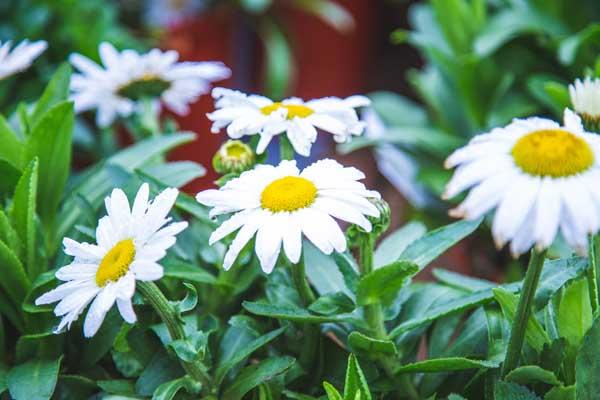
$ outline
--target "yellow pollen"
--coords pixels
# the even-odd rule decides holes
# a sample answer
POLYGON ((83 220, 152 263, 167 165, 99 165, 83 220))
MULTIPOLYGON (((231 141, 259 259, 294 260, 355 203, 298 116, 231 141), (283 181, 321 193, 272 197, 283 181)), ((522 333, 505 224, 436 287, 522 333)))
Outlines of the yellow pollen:
POLYGON ((317 194, 317 189, 312 182, 304 178, 293 176, 288 176, 276 180, 271 183, 262 191, 261 198, 261 205, 263 209, 267 209, 273 212, 280 212, 285 211, 289 212, 298 210, 309 206, 315 201, 317 194))
POLYGON ((101 287, 112 281, 116 281, 122 277, 128 272, 129 268, 135 257, 135 248, 133 239, 126 239, 117 243, 103 258, 96 273, 96 283, 101 287))
POLYGON ((236 159, 242 157, 240 156, 245 156, 249 153, 248 148, 247 146, 240 142, 235 141, 237 142, 229 142, 225 148, 226 156, 236 159))
POLYGON ((259 110, 265 115, 269 115, 274 112, 282 108, 287 109, 287 119, 290 120, 296 117, 305 118, 309 116, 315 111, 308 107, 303 105, 293 104, 283 104, 279 102, 274 102, 273 104, 263 107, 259 110))
POLYGON ((532 132, 520 138, 514 146, 511 152, 515 162, 523 171, 531 175, 537 176, 564 177, 573 175, 583 172, 592 166, 594 162, 594 154, 586 141, 570 132, 562 129, 547 129, 532 132))

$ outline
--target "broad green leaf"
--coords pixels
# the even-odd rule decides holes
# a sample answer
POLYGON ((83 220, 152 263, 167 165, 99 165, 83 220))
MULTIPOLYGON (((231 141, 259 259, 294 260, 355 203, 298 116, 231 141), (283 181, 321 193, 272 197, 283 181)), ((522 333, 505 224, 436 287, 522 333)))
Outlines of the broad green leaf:
MULTIPOLYGON (((534 348, 538 352, 540 352, 546 343, 550 343, 550 339, 545 331, 535 316, 532 313, 527 324, 525 335, 525 339, 530 346, 534 348)), ((511 324, 515 317, 516 312, 519 299, 518 296, 502 288, 493 289, 495 299, 499 304, 505 317, 511 324)))
POLYGON ((4 242, 0 241, 0 275, 3 277, 0 280, 0 285, 15 304, 21 304, 23 301, 30 287, 30 282, 22 264, 16 255, 4 242))
MULTIPOLYGON (((182 144, 192 141, 196 136, 192 133, 179 133, 145 140, 123 150, 109 158, 104 165, 91 170, 80 185, 70 189, 70 194, 65 201, 58 219, 58 226, 54 244, 57 247, 60 241, 80 219, 82 212, 78 209, 75 197, 78 194, 86 198, 88 202, 94 206, 99 206, 102 200, 113 186, 110 177, 109 167, 114 166, 118 167, 129 173, 133 173, 137 169, 169 150, 182 144)), ((181 201, 181 193, 177 202, 181 201)))
POLYGON ((178 358, 186 362, 194 362, 203 360, 207 349, 209 335, 201 331, 197 331, 183 339, 181 339, 169 342, 167 346, 173 349, 178 358))
POLYGON ((221 360, 215 372, 215 384, 220 385, 227 372, 248 357, 254 352, 267 344, 279 336, 285 331, 285 326, 261 336, 248 344, 242 349, 232 356, 234 357, 225 360, 221 360))
POLYGON ((333 292, 320 297, 308 307, 309 310, 317 314, 328 315, 352 312, 356 307, 352 299, 342 292, 333 292))
POLYGON ((255 365, 249 366, 243 369, 233 382, 227 388, 223 394, 222 400, 241 400, 245 394, 261 384, 267 382, 284 373, 292 367, 295 362, 294 358, 285 356, 283 357, 271 357, 266 359, 255 365))
POLYGON ((35 227, 36 202, 38 183, 38 159, 34 158, 24 171, 16 187, 11 210, 11 219, 16 230, 25 249, 25 265, 28 275, 31 280, 35 279, 40 272, 40 265, 35 261, 36 247, 35 241, 36 237, 35 227))
POLYGON ((561 384, 561 383, 553 372, 544 369, 536 365, 526 365, 517 368, 509 373, 504 380, 523 385, 529 385, 539 383, 543 383, 555 386, 561 384))
POLYGON ((495 385, 494 392, 495 400, 541 400, 540 398, 526 388, 517 384, 508 382, 498 381, 495 385))
POLYGON ((342 396, 337 390, 334 386, 327 382, 323 382, 323 386, 325 390, 328 397, 328 400, 344 400, 342 396))
POLYGON ((163 263, 164 267, 165 277, 168 277, 180 279, 184 279, 187 281, 202 283, 213 284, 217 283, 216 277, 199 266, 195 266, 178 259, 170 259, 163 263))
POLYGON ((348 343, 352 351, 364 353, 365 355, 376 356, 379 354, 389 354, 393 355, 397 354, 397 350, 393 341, 389 340, 381 340, 372 338, 356 331, 348 335, 348 343))
POLYGON ((597 44, 598 38, 600 38, 600 23, 591 23, 582 30, 577 33, 566 38, 561 41, 558 51, 558 57, 561 63, 567 65, 573 64, 580 48, 587 43, 593 44, 597 44))
POLYGON ((446 285, 470 292, 476 292, 494 287, 497 285, 493 282, 464 275, 451 271, 443 269, 439 269, 435 268, 432 272, 435 278, 446 285))
POLYGON ((177 161, 164 164, 147 166, 140 169, 145 174, 151 176, 170 187, 174 187, 178 188, 183 186, 195 179, 204 176, 206 172, 205 168, 199 164, 191 161, 177 161))
POLYGON ((576 400, 576 385, 566 387, 562 386, 558 386, 553 388, 549 391, 548 391, 544 397, 544 400, 576 400))
POLYGON ((347 255, 340 255, 337 259, 326 255, 317 248, 309 240, 303 240, 303 255, 305 263, 306 273, 310 278, 311 283, 319 294, 323 295, 334 292, 342 292, 354 299, 354 294, 347 286, 343 275, 336 265, 336 261, 341 257, 350 257, 347 255))
POLYGON ((79 358, 80 368, 85 369, 94 366, 103 356, 109 352, 113 345, 123 323, 122 318, 115 309, 115 306, 111 311, 109 311, 98 332, 91 338, 86 340, 83 345, 79 350, 79 358))
POLYGON ((346 372, 344 392, 344 400, 353 400, 357 398, 357 394, 360 393, 360 400, 370 400, 372 399, 369 387, 362 370, 354 354, 350 354, 348 360, 348 364, 346 372))
POLYGON ((136 382, 135 388, 138 395, 145 396, 152 396, 155 392, 162 384, 181 377, 184 373, 176 359, 169 357, 165 351, 161 350, 156 352, 136 382))
POLYGON ((8 162, 13 168, 21 168, 22 164, 23 149, 23 145, 19 140, 16 134, 12 129, 4 117, 0 114, 0 143, 3 143, 0 147, 0 158, 8 162))
POLYGON ((190 377, 182 377, 162 384, 157 388, 152 396, 152 400, 170 400, 174 399, 177 393, 183 388, 190 384, 190 377))
POLYGON ((499 367, 499 362, 495 361, 470 359, 461 357, 446 357, 444 358, 430 359, 409 364, 404 365, 395 370, 396 373, 413 373, 417 372, 426 373, 456 371, 472 369, 491 369, 499 367))
POLYGON ((448 400, 468 400, 463 397, 459 395, 455 394, 451 394, 448 396, 448 400))
POLYGON ((176 302, 172 302, 176 310, 180 313, 184 313, 193 310, 196 306, 198 302, 198 295, 195 286, 186 282, 182 282, 186 290, 186 296, 181 300, 176 302))
POLYGON ((438 257, 448 249, 473 232, 481 223, 482 219, 478 219, 474 221, 461 221, 450 224, 429 232, 420 238, 412 242, 402 253, 398 259, 410 261, 418 265, 421 270, 438 257))
POLYGON ((597 399, 598 393, 598 388, 600 388, 600 353, 598 350, 600 347, 600 318, 596 318, 593 323, 592 326, 585 336, 582 344, 578 352, 576 360, 576 384, 577 400, 593 400, 597 399))
POLYGON ((395 298, 400 290, 411 277, 418 272, 419 266, 411 262, 405 261, 397 261, 385 266, 377 269, 363 276, 359 281, 356 294, 356 300, 358 305, 362 306, 379 303, 389 303, 395 298))
POLYGON ((63 102, 54 106, 46 112, 39 122, 34 126, 25 144, 24 157, 24 162, 28 163, 35 158, 39 158, 39 181, 37 205, 38 213, 47 230, 51 231, 56 213, 65 188, 70 168, 71 158, 71 142, 74 119, 73 103, 69 102, 63 102))
MULTIPOLYGON (((427 114, 423 107, 408 98, 393 92, 384 91, 370 93, 369 96, 372 102, 372 106, 380 117, 388 124, 394 126, 401 126, 410 125, 415 126, 427 124, 428 120, 427 114)), ((411 230, 421 231, 421 235, 426 232, 425 226, 419 222, 410 222, 391 234, 390 237, 403 230, 407 233, 411 230)), ((383 262, 384 264, 396 260, 397 256, 391 260, 383 262)))
POLYGON ((265 76, 267 79, 265 83, 266 91, 267 95, 272 98, 279 99, 285 95, 290 80, 292 64, 292 55, 289 43, 280 26, 268 19, 263 19, 259 30, 259 34, 264 44, 266 52, 265 57, 265 76))
POLYGON ((319 324, 329 322, 347 322, 360 323, 358 319, 351 314, 342 314, 327 316, 318 315, 310 313, 308 310, 296 307, 275 305, 264 302, 255 302, 245 301, 241 304, 247 311, 253 314, 297 322, 312 323, 319 324))
POLYGON ((578 279, 567 286, 564 291, 559 306, 557 316, 557 325, 560 335, 565 338, 570 345, 576 348, 579 347, 586 333, 590 329, 593 320, 591 304, 590 303, 586 279, 578 279))
POLYGON ((0 194, 4 195, 12 193, 21 174, 20 170, 4 159, 0 159, 0 175, 2 178, 0 181, 0 194))
POLYGON ((52 397, 57 381, 61 359, 49 360, 39 359, 30 361, 16 366, 11 369, 8 375, 7 380, 8 387, 11 397, 17 400, 48 400, 52 397))
POLYGON ((132 381, 124 379, 115 379, 113 380, 100 380, 96 381, 96 385, 104 391, 110 394, 123 395, 135 395, 135 387, 132 381))
POLYGON ((54 74, 39 100, 36 102, 35 107, 29 119, 32 127, 34 127, 42 118, 46 112, 59 103, 68 99, 70 79, 72 70, 68 63, 62 63, 54 74))

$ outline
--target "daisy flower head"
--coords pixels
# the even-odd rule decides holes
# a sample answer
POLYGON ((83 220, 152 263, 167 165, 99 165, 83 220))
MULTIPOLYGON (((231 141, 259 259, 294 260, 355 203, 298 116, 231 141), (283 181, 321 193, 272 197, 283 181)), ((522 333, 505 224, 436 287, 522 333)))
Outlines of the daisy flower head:
POLYGON ((230 76, 230 70, 220 62, 178 62, 179 55, 175 50, 164 51, 155 48, 144 54, 131 50, 118 51, 109 42, 102 42, 99 47, 99 53, 102 65, 97 64, 91 60, 79 54, 71 54, 70 61, 80 72, 74 75, 71 82, 71 93, 77 113, 92 109, 97 109, 97 124, 102 127, 110 125, 118 116, 127 117, 135 111, 137 101, 143 98, 159 99, 170 109, 181 116, 189 112, 189 105, 209 90, 211 82, 221 80, 230 76))
POLYGON ((225 256, 223 267, 229 269, 245 245, 256 235, 255 250, 264 273, 269 273, 273 270, 282 247, 287 258, 294 264, 300 261, 303 235, 325 254, 345 251, 347 245, 344 233, 334 218, 358 225, 369 233, 373 227, 367 217, 379 217, 379 209, 368 199, 381 197, 377 192, 368 190, 358 181, 366 177, 358 169, 344 166, 333 160, 326 159, 315 162, 301 172, 294 161, 282 161, 278 166, 260 165, 228 182, 218 190, 213 189, 200 192, 197 196, 197 201, 213 208, 210 213, 211 217, 226 214, 233 214, 212 233, 209 241, 211 245, 238 230, 225 256))
POLYGON ((492 225, 492 232, 498 248, 509 242, 514 257, 520 255, 535 245, 538 250, 543 250, 551 245, 559 230, 568 244, 580 253, 584 253, 588 245, 588 235, 597 232, 600 224, 600 138, 584 130, 580 118, 570 110, 566 109, 564 115, 564 126, 544 118, 516 119, 507 126, 473 138, 468 145, 455 151, 446 161, 447 168, 457 167, 453 177, 447 185, 444 197, 451 198, 463 191, 470 189, 464 201, 451 211, 451 215, 468 219, 477 219, 492 209, 496 210, 492 225))
POLYGON ((586 127, 593 127, 595 131, 600 131, 600 79, 598 78, 593 79, 587 76, 583 81, 578 79, 573 84, 569 85, 569 89, 570 99, 574 109, 582 118, 586 124, 586 127))
POLYGON ((332 134, 336 142, 341 143, 348 141, 352 136, 361 135, 365 126, 364 122, 360 121, 356 109, 370 104, 369 99, 363 96, 352 96, 344 99, 332 97, 311 100, 306 102, 298 98, 289 98, 279 102, 275 102, 266 97, 258 95, 248 95, 241 92, 224 88, 215 88, 212 92, 216 110, 206 115, 213 123, 211 131, 217 134, 222 128, 227 128, 228 135, 233 139, 238 139, 247 135, 261 135, 257 148, 257 153, 262 154, 273 137, 285 132, 297 154, 309 157, 311 148, 317 137, 317 128, 332 134))
POLYGON ((3 43, 0 42, 0 80, 29 68, 32 63, 40 54, 46 50, 47 46, 47 42, 42 40, 33 42, 29 42, 28 40, 24 40, 11 50, 12 41, 7 41, 3 43))
POLYGON ((69 329, 86 307, 91 304, 84 323, 84 335, 89 338, 97 332, 110 308, 116 303, 119 311, 126 322, 131 323, 137 321, 132 305, 132 300, 136 287, 136 281, 154 281, 163 277, 163 267, 157 262, 164 257, 167 249, 176 243, 176 235, 187 227, 187 222, 170 223, 171 219, 168 215, 178 195, 178 190, 171 188, 165 190, 149 202, 149 184, 142 184, 131 207, 123 190, 115 189, 105 200, 107 215, 100 219, 96 231, 97 244, 81 243, 69 238, 63 240, 64 250, 67 255, 74 257, 73 262, 59 269, 56 273, 56 278, 65 282, 36 299, 37 305, 59 302, 54 309, 55 315, 63 318, 54 332, 61 332, 65 327, 69 329))

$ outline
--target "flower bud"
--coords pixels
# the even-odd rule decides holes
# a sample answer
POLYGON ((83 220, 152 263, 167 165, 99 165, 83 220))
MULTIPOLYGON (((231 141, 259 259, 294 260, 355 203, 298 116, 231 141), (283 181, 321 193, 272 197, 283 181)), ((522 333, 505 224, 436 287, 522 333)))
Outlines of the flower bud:
POLYGON ((391 219, 391 211, 389 205, 385 200, 376 198, 370 198, 369 201, 375 205, 379 212, 379 216, 377 217, 368 216, 367 219, 372 223, 372 228, 370 232, 366 232, 364 229, 357 225, 351 225, 347 230, 346 234, 350 247, 355 247, 358 243, 359 236, 364 235, 372 235, 376 239, 384 233, 389 227, 391 219))
POLYGON ((240 140, 229 140, 222 145, 214 156, 212 161, 213 167, 217 173, 224 175, 227 174, 237 174, 250 169, 255 165, 255 155, 251 148, 240 140))

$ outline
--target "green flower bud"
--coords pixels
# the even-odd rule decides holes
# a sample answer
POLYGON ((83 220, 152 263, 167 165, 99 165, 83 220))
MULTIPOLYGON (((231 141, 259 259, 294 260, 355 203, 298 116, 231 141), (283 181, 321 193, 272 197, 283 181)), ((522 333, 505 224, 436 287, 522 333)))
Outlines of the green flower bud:
POLYGON ((214 156, 212 162, 214 170, 222 175, 231 174, 237 174, 250 169, 255 165, 255 155, 251 148, 240 140, 229 140, 222 145, 214 156))
POLYGON ((391 211, 387 201, 381 199, 372 198, 368 200, 376 206, 380 213, 379 217, 374 217, 368 216, 367 219, 371 222, 372 226, 371 232, 366 232, 364 229, 357 225, 351 225, 347 230, 346 234, 350 247, 355 247, 359 244, 358 240, 361 235, 372 235, 376 239, 384 233, 389 227, 391 219, 391 211))

